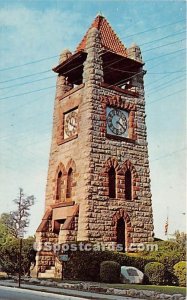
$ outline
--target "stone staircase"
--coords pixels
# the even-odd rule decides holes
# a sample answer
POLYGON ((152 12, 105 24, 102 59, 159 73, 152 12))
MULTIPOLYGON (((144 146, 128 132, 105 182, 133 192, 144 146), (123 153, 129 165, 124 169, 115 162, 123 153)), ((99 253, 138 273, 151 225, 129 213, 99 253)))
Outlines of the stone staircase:
POLYGON ((38 273, 38 278, 54 278, 55 276, 55 266, 51 266, 50 268, 46 269, 46 271, 42 273, 43 272, 38 273))

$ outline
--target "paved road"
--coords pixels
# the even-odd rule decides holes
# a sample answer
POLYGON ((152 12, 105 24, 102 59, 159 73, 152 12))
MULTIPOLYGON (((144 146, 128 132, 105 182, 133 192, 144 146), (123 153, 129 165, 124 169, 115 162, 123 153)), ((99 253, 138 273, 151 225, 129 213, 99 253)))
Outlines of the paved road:
POLYGON ((89 298, 84 298, 68 296, 64 295, 58 295, 50 293, 35 291, 28 290, 24 289, 14 288, 8 287, 4 287, 0 286, 0 300, 45 300, 43 299, 52 300, 58 299, 65 300, 85 300, 89 298))
POLYGON ((30 284, 23 284, 21 285, 23 289, 18 289, 16 283, 11 280, 0 280, 0 300, 44 300, 45 297, 48 300, 53 300, 57 299, 66 300, 91 300, 89 299, 96 300, 143 300, 145 299, 127 297, 114 295, 109 295, 86 291, 74 290, 67 289, 54 287, 40 286, 30 284), (54 293, 59 293, 57 294, 54 293))

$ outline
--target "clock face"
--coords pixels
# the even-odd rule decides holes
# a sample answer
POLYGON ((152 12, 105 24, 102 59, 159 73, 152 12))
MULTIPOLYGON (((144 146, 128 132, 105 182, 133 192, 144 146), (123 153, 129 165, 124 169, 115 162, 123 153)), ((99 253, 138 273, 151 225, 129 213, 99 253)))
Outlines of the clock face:
POLYGON ((113 135, 123 137, 128 137, 128 112, 124 110, 107 107, 107 133, 113 135))
POLYGON ((77 134, 78 122, 78 110, 76 109, 72 111, 65 114, 64 117, 64 138, 69 138, 77 134))

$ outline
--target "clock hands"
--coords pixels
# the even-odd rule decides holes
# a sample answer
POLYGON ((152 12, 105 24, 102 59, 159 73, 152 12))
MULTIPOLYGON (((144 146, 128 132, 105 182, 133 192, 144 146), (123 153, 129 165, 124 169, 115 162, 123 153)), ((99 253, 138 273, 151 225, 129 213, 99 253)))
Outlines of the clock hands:
POLYGON ((115 124, 119 124, 125 131, 127 129, 122 125, 124 124, 121 124, 119 120, 115 122, 117 123, 115 124))
MULTIPOLYGON (((111 134, 119 136, 123 136, 123 138, 125 134, 125 137, 128 133, 127 132, 128 123, 126 114, 127 114, 126 112, 121 110, 115 109, 110 109, 109 113, 107 110, 107 131, 110 135, 111 134)), ((109 108, 108 109, 109 111, 109 108)))
POLYGON ((77 125, 76 123, 76 121, 74 118, 70 118, 70 121, 69 123, 75 130, 77 125), (73 119, 75 122, 75 123, 73 123, 73 119))

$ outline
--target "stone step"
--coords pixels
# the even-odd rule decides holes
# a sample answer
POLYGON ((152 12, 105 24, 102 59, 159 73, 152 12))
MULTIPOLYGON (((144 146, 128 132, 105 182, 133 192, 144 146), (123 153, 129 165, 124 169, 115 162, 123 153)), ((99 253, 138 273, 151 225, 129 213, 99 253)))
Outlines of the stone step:
POLYGON ((45 273, 52 274, 54 273, 54 270, 49 269, 45 271, 45 273))
POLYGON ((38 278, 54 278, 55 268, 55 266, 51 266, 50 269, 45 269, 47 270, 43 273, 39 273, 38 275, 38 278))
POLYGON ((49 278, 47 279, 51 278, 54 278, 54 272, 53 274, 51 273, 52 274, 44 273, 38 273, 38 278, 47 278, 45 279, 49 278))

